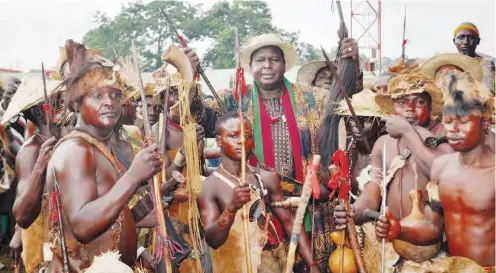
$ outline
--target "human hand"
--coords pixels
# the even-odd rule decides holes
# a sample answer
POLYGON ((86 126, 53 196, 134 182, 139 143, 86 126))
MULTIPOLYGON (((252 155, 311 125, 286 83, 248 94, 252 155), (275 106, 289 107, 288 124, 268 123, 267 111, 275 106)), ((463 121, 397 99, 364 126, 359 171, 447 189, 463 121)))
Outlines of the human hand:
POLYGON ((160 153, 158 145, 154 143, 140 151, 135 157, 127 173, 131 175, 136 178, 137 182, 141 183, 143 181, 147 180, 152 177, 160 171, 162 167, 162 162, 160 153))
POLYGON ((344 38, 341 43, 341 58, 345 59, 348 58, 352 58, 353 60, 357 60, 359 55, 358 45, 355 39, 351 38, 344 38))
POLYGON ((197 124, 196 127, 196 131, 197 141, 200 141, 204 139, 205 137, 205 131, 203 127, 201 125, 197 124))
POLYGON ((41 164, 40 167, 44 170, 47 166, 53 152, 53 150, 57 142, 57 141, 56 137, 51 137, 51 138, 47 140, 42 144, 40 148, 39 153, 37 160, 37 164, 41 164))
POLYGON ((386 123, 386 129, 389 135, 394 138, 399 138, 403 135, 409 132, 413 129, 412 125, 403 117, 399 116, 395 116, 391 117, 383 118, 383 119, 386 123))
POLYGON ((337 205, 334 209, 334 214, 336 226, 336 230, 340 231, 346 229, 346 225, 349 217, 354 218, 355 215, 353 206, 350 206, 350 210, 349 214, 346 210, 344 205, 337 205))
POLYGON ((182 47, 183 52, 185 53, 189 60, 191 64, 193 71, 195 71, 196 72, 200 63, 199 57, 197 55, 195 51, 188 47, 184 47, 183 49, 182 47))
POLYGON ((250 188, 248 187, 248 183, 243 185, 237 185, 233 190, 231 200, 227 207, 228 212, 234 213, 241 208, 247 203, 250 201, 250 188))
POLYGON ((10 254, 13 261, 14 267, 16 267, 19 265, 22 251, 22 242, 21 238, 22 230, 23 229, 17 228, 12 239, 9 245, 10 250, 10 254))
POLYGON ((376 236, 380 238, 380 239, 384 238, 390 241, 396 239, 399 235, 401 231, 401 227, 398 220, 392 215, 388 207, 386 210, 385 216, 381 215, 376 223, 375 232, 376 230, 376 236))

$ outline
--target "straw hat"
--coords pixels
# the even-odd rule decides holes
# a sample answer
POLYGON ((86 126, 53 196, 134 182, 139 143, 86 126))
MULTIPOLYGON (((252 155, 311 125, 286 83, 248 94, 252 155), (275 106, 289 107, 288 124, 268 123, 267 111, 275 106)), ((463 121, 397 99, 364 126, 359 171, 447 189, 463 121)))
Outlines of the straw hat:
POLYGON ((441 91, 435 84, 434 80, 421 73, 413 73, 411 74, 399 74, 390 80, 388 86, 387 91, 383 92, 378 92, 375 97, 375 101, 381 109, 389 115, 394 113, 393 99, 412 94, 418 94, 426 92, 430 95, 432 102, 431 115, 438 115, 442 114, 443 108, 443 100, 441 91))
POLYGON ((311 61, 306 63, 300 67, 297 73, 296 83, 297 82, 302 83, 306 83, 310 85, 312 85, 313 80, 314 80, 316 75, 319 70, 327 66, 326 62, 323 60, 320 60, 316 61, 311 61))
MULTIPOLYGON (((382 117, 388 116, 379 106, 375 101, 375 94, 372 90, 368 89, 364 89, 364 90, 352 96, 351 103, 355 112, 357 116, 382 117)), ((343 116, 351 116, 351 113, 345 99, 342 99, 335 111, 336 114, 343 116)))
POLYGON ((263 47, 268 46, 274 46, 279 47, 282 51, 284 55, 286 72, 288 71, 296 65, 298 61, 298 57, 297 52, 295 47, 289 43, 284 41, 278 36, 274 34, 262 34, 251 39, 247 45, 241 50, 241 67, 248 73, 252 74, 250 63, 252 54, 257 50, 263 47))
POLYGON ((462 54, 455 53, 451 53, 447 54, 442 54, 434 57, 428 60, 422 65, 420 72, 434 79, 437 71, 442 67, 446 65, 453 65, 459 67, 463 72, 467 72, 471 74, 472 78, 477 81, 482 81, 483 75, 483 71, 479 61, 474 58, 462 54))
MULTIPOLYGON (((44 100, 44 92, 43 81, 40 77, 33 75, 29 75, 24 78, 19 87, 7 109, 4 114, 1 121, 1 125, 7 124, 11 119, 19 114, 23 111, 28 109, 38 104, 44 100)), ((56 87, 59 86, 61 82, 47 79, 46 83, 47 93, 49 97, 53 94, 57 88, 57 93, 61 89, 56 87)))

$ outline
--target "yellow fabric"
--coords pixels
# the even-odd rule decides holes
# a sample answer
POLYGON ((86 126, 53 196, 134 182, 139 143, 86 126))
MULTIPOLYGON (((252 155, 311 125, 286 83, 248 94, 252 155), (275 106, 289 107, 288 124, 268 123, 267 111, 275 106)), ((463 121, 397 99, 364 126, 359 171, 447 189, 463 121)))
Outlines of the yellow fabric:
MULTIPOLYGON (((245 250, 242 215, 242 210, 237 210, 234 222, 230 229, 229 236, 225 243, 216 250, 211 249, 212 264, 215 273, 232 272, 247 273, 245 254, 245 250)), ((267 232, 259 228, 258 221, 249 222, 248 227, 250 240, 252 268, 259 273, 264 272, 273 272, 271 273, 283 272, 283 263, 278 261, 275 254, 268 250, 263 250, 268 238, 267 232)), ((252 189, 250 199, 248 206, 249 208, 259 197, 252 189)), ((279 248, 285 249, 280 246, 279 248)))
POLYGON ((49 212, 47 199, 47 195, 44 195, 42 199, 42 206, 40 212, 37 218, 31 225, 29 228, 22 230, 21 238, 23 247, 23 251, 21 255, 27 273, 32 273, 37 272, 38 267, 43 261, 43 244, 48 241, 48 232, 46 224, 49 216, 49 212))
POLYGON ((469 24, 462 24, 456 28, 454 32, 454 37, 456 37, 456 35, 459 31, 464 30, 470 30, 474 32, 479 36, 480 35, 479 32, 478 28, 476 26, 469 24))

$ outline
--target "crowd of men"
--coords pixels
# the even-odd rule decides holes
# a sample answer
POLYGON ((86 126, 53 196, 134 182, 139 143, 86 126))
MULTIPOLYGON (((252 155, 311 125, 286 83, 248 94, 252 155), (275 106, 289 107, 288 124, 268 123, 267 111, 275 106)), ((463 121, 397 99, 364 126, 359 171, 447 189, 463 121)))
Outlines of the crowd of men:
POLYGON ((45 79, 28 76, 22 79, 12 79, 0 85, 0 109, 2 152, 1 213, 2 241, 9 239, 15 268, 27 272, 164 272, 170 263, 171 272, 362 272, 423 272, 495 272, 495 170, 494 61, 475 52, 480 40, 479 30, 472 23, 463 23, 455 29, 453 42, 460 53, 438 55, 424 61, 404 59, 370 83, 364 83, 358 63, 358 46, 353 38, 343 38, 338 62, 315 61, 302 65, 293 84, 283 75, 298 63, 298 54, 294 46, 271 33, 252 38, 240 51, 240 70, 250 73, 254 80, 240 97, 238 89, 219 91, 216 98, 204 98, 200 84, 193 79, 200 61, 193 49, 170 46, 162 56, 164 64, 140 85, 141 76, 129 60, 120 56, 114 62, 101 57, 100 52, 68 39, 55 70, 46 72, 45 79), (312 183, 312 196, 303 219, 298 219, 296 212, 302 204, 305 183, 312 183), (289 244, 298 244, 293 268, 286 269, 289 244), (353 82, 348 102, 341 93, 338 82, 353 82), (309 166, 315 155, 324 156, 315 176, 309 166), (217 148, 206 149, 206 138, 215 138, 217 148), (336 234, 344 234, 350 244, 336 242, 336 234), (220 158, 221 164, 207 167, 206 160, 220 158), (303 221, 299 234, 292 234, 294 223, 303 221), (154 192, 153 182, 162 178, 160 189, 154 192), (9 219, 15 220, 15 230, 9 231, 9 219), (354 266, 342 269, 345 258, 354 266), (344 63, 355 65, 346 74, 344 63), (345 256, 343 247, 354 249, 345 256), (378 239, 385 239, 385 252, 378 239))

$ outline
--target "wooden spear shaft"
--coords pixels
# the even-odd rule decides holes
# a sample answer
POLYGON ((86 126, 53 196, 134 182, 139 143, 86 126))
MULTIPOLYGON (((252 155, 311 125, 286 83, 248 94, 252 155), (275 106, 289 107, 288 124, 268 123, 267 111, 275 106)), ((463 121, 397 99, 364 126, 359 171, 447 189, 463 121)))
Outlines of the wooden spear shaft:
MULTIPOLYGON (((169 253, 169 244, 167 232, 167 228, 165 223, 165 219, 161 200, 160 185, 161 174, 159 173, 153 177, 153 189, 155 198, 154 205, 158 219, 160 229, 160 233, 163 239, 165 246, 164 256, 165 262, 166 272, 172 272, 172 265, 169 253)), ((139 65, 137 49, 133 39, 131 48, 133 60, 135 64, 139 79, 139 89, 141 97, 142 103, 142 112, 144 124, 144 128, 146 136, 146 140, 149 145, 154 143, 147 108, 146 95, 145 93, 139 65)))
MULTIPOLYGON (((246 158, 245 137, 244 120, 244 116, 242 96, 242 87, 240 83, 238 87, 235 92, 238 92, 238 110, 240 118, 241 127, 240 134, 240 141, 242 146, 241 167, 241 180, 240 182, 243 186, 246 182, 246 158)), ((248 223, 248 204, 245 204, 242 209, 243 219, 242 217, 243 224, 243 228, 245 248, 245 256, 247 268, 248 273, 253 273, 251 254, 251 250, 249 234, 248 223)), ((240 67, 240 59, 241 57, 238 28, 235 28, 235 37, 237 57, 237 69, 241 68, 240 67)))

